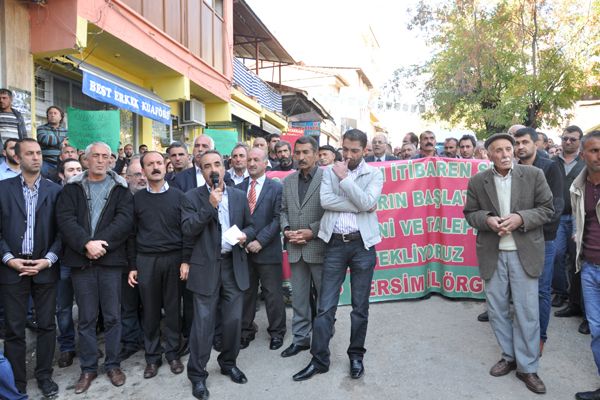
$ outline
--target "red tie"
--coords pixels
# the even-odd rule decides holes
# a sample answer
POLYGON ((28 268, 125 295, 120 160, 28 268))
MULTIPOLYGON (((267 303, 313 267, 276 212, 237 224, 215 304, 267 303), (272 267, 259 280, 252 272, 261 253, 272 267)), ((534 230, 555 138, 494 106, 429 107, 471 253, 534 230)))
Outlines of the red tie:
POLYGON ((256 193, 255 188, 256 184, 256 180, 252 180, 251 183, 250 190, 248 194, 248 201, 251 214, 253 214, 254 211, 256 206, 256 193))

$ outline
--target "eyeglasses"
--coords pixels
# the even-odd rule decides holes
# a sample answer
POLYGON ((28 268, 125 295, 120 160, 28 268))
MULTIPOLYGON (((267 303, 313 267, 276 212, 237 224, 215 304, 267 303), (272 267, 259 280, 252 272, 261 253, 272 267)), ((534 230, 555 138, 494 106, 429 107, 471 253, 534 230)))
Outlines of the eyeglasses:
POLYGON ((130 174, 127 176, 132 176, 137 179, 139 179, 143 177, 143 174, 141 173, 132 173, 134 174, 130 174))
POLYGON ((567 142, 575 142, 579 140, 579 138, 569 137, 562 136, 561 139, 562 141, 567 142))

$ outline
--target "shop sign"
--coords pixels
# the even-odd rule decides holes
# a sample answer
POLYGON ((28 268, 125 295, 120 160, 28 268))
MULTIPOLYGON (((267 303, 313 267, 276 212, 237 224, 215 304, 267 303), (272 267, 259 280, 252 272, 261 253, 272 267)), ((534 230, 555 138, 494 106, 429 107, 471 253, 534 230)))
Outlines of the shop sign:
POLYGON ((316 136, 316 137, 320 136, 321 132, 320 126, 321 122, 319 121, 295 121, 291 122, 291 126, 295 128, 300 128, 304 129, 304 135, 309 136, 316 136))
POLYGON ((136 113, 140 115, 162 123, 167 125, 171 125, 171 110, 170 106, 129 88, 117 84, 87 71, 83 71, 83 93, 99 101, 105 102, 136 113))

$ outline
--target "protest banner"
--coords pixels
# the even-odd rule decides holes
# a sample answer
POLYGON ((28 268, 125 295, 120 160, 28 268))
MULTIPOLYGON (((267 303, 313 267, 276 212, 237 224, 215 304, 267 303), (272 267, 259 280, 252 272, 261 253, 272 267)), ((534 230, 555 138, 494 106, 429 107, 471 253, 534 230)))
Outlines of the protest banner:
MULTIPOLYGON (((480 160, 468 160, 444 158, 425 158, 416 160, 383 162, 370 164, 381 169, 384 179, 383 190, 378 202, 377 211, 382 242, 376 246, 377 262, 371 287, 371 302, 420 298, 435 292, 451 298, 465 298, 484 299, 484 281, 480 278, 475 248, 476 231, 468 225, 462 212, 465 204, 468 181, 471 176, 490 167, 489 162, 480 160)), ((350 304, 350 279, 349 274, 341 288, 340 304, 350 304)), ((284 179, 290 172, 268 172, 268 176, 274 179, 284 179)))
POLYGON ((67 111, 69 139, 69 144, 79 149, 85 149, 90 143, 101 141, 108 144, 114 154, 118 153, 120 138, 120 114, 119 110, 98 111, 87 111, 69 107, 67 111))

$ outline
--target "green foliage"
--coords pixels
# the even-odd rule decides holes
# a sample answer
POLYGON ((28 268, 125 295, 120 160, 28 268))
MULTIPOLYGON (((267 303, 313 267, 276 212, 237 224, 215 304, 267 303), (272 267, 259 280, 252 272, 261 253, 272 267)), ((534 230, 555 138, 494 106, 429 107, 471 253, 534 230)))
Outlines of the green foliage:
MULTIPOLYGON (((600 56, 600 35, 597 28, 600 12, 600 0, 596 0, 591 4, 582 0, 510 0, 494 1, 458 0, 439 3, 434 7, 422 0, 415 11, 409 28, 421 30, 434 50, 432 57, 426 65, 417 67, 428 75, 422 97, 433 105, 427 117, 465 125, 483 137, 505 130, 511 125, 517 123, 535 127, 543 125, 558 126, 565 113, 590 87, 597 86, 598 62, 591 62, 593 55, 600 56)), ((405 79, 412 74, 406 70, 404 74, 396 73, 393 79, 405 79)))

